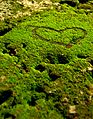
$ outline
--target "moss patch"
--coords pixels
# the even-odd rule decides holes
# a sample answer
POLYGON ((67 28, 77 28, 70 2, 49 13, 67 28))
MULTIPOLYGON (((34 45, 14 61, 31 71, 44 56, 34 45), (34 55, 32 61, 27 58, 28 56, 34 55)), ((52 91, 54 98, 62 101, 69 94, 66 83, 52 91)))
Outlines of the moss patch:
POLYGON ((59 12, 55 10, 44 11, 39 13, 35 13, 32 17, 28 17, 21 23, 16 27, 11 29, 11 31, 4 33, 0 38, 0 97, 0 119, 6 118, 29 119, 27 118, 40 119, 59 119, 78 118, 83 119, 92 118, 93 116, 92 108, 93 102, 93 62, 93 20, 90 15, 83 14, 69 7, 66 11, 62 10, 59 12), (70 109, 72 109, 74 104, 74 111, 70 109))

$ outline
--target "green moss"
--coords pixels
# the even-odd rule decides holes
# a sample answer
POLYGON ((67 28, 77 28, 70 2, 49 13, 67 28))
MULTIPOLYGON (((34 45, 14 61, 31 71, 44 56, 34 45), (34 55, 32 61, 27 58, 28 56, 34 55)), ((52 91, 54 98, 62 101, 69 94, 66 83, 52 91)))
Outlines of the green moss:
MULTIPOLYGON (((2 100, 4 97, 4 101, 1 101, 0 108, 0 119, 6 118, 29 119, 27 118, 36 119, 57 119, 76 118, 85 119, 93 117, 92 108, 93 103, 92 99, 93 91, 92 87, 93 83, 93 38, 92 40, 93 34, 93 21, 90 15, 82 14, 75 11, 77 10, 71 7, 68 7, 68 9, 59 11, 54 10, 44 11, 39 13, 35 13, 30 17, 25 18, 22 23, 21 23, 10 31, 2 35, 0 39, 0 95, 2 100), (69 111, 69 105, 76 105, 76 113, 72 115, 69 111), (8 90, 12 90, 12 94, 10 96, 8 90), (9 97, 6 98, 5 90, 7 92, 9 97)), ((66 5, 63 6, 66 7, 66 5)))

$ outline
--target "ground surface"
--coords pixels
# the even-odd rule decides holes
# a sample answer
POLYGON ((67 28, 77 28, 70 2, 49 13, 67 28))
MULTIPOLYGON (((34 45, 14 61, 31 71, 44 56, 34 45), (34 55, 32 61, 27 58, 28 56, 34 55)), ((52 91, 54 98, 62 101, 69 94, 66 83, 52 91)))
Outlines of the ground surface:
POLYGON ((38 12, 33 13, 30 17, 27 16, 21 19, 8 21, 2 21, 1 29, 0 34, 0 119, 93 119, 93 16, 92 9, 90 6, 86 8, 83 3, 83 8, 80 6, 78 6, 78 9, 64 4, 65 5, 60 5, 60 9, 58 8, 51 9, 45 10, 38 12))

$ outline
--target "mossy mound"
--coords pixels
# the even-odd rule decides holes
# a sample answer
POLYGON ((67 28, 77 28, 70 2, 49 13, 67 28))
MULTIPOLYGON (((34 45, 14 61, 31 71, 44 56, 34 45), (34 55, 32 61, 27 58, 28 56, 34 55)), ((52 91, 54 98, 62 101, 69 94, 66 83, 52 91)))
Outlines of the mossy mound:
POLYGON ((92 17, 85 14, 79 13, 78 14, 73 10, 62 10, 59 12, 55 10, 51 10, 45 11, 39 13, 35 13, 32 17, 28 17, 21 23, 17 27, 13 28, 8 32, 3 34, 1 32, 0 45, 0 118, 3 119, 9 118, 16 119, 69 119, 76 119, 74 118, 86 119, 93 118, 93 58, 93 21, 92 17))

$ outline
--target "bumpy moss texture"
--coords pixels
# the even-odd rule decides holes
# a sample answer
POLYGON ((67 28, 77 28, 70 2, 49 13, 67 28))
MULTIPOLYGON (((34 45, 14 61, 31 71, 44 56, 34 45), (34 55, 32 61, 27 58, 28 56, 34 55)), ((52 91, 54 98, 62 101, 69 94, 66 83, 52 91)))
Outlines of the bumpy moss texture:
POLYGON ((85 14, 82 10, 78 11, 71 7, 66 8, 64 4, 60 11, 53 10, 45 11, 39 13, 35 13, 32 17, 28 17, 24 19, 22 23, 20 23, 17 27, 9 29, 1 31, 0 42, 0 119, 93 119, 93 14, 85 14))

